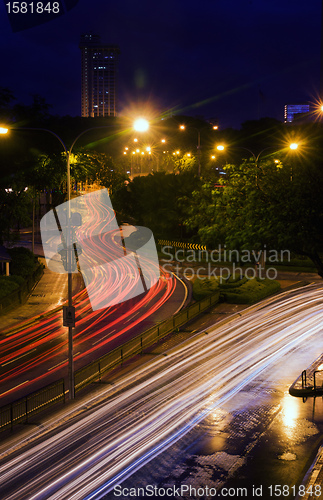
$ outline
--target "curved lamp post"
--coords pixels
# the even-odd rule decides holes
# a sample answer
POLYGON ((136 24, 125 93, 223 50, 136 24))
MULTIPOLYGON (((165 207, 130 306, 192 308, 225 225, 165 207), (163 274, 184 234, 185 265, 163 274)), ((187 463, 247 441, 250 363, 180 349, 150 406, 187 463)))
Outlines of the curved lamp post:
MULTIPOLYGON (((258 155, 256 155, 249 149, 245 147, 239 147, 234 147, 238 149, 243 149, 249 152, 253 158, 255 162, 256 168, 258 167, 258 162, 260 157, 263 152, 270 149, 275 149, 272 147, 267 147, 261 150, 258 155)), ((297 150, 298 148, 298 143, 289 143, 289 148, 293 151, 297 150)), ((219 151, 224 151, 226 147, 225 145, 221 144, 220 144, 215 147, 219 151)), ((258 186, 258 175, 256 171, 256 182, 258 186)), ((292 170, 291 168, 291 170, 291 181, 293 177, 292 170)))
MULTIPOLYGON (((274 149, 271 147, 267 147, 261 150, 258 155, 256 155, 248 148, 239 146, 234 148, 245 150, 249 152, 253 158, 255 162, 256 170, 256 184, 258 187, 258 162, 261 155, 264 151, 271 149, 274 149)), ((220 144, 216 146, 217 150, 222 151, 224 151, 225 147, 224 145, 220 144)))
MULTIPOLYGON (((264 151, 271 149, 274 149, 271 147, 267 147, 261 150, 259 154, 257 155, 256 155, 249 149, 245 147, 241 147, 239 146, 234 148, 236 149, 236 148, 245 150, 249 152, 254 159, 256 166, 257 166, 259 158, 264 151)), ((216 149, 219 151, 223 151, 225 148, 225 146, 221 144, 220 144, 216 146, 216 149)))

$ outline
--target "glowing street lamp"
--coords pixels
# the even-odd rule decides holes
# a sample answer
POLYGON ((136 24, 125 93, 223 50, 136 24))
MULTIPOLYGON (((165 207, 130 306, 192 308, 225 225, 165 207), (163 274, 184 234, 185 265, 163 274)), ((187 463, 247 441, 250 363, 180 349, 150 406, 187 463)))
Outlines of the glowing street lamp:
POLYGON ((136 130, 138 132, 146 132, 149 128, 149 123, 146 119, 142 118, 138 118, 137 121, 136 119, 133 126, 135 131, 136 130))
POLYGON ((0 134, 7 134, 8 132, 8 128, 0 127, 0 134))
POLYGON ((291 143, 289 146, 291 150, 296 150, 298 148, 298 144, 296 143, 291 143))

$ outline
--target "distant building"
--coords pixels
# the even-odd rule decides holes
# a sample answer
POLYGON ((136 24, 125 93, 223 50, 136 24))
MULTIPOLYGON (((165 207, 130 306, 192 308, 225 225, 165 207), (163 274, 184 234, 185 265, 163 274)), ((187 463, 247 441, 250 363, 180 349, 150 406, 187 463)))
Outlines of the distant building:
POLYGON ((91 34, 83 34, 81 38, 79 46, 82 53, 82 117, 113 116, 117 116, 117 69, 118 57, 120 50, 118 46, 102 44, 100 36, 91 34))
POLYGON ((310 109, 310 104, 306 104, 302 103, 304 104, 289 104, 285 105, 284 110, 284 122, 286 123, 290 123, 294 121, 295 119, 303 117, 304 119, 304 115, 309 113, 310 109))

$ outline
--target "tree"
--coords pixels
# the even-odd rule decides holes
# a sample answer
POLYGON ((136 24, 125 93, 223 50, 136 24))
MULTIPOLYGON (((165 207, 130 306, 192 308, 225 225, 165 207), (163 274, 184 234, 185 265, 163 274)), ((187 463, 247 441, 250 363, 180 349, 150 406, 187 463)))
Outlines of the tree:
POLYGON ((18 124, 25 127, 38 125, 43 122, 49 118, 49 110, 51 106, 46 101, 43 97, 38 94, 32 94, 32 104, 28 105, 17 103, 12 109, 15 121, 18 124))
POLYGON ((93 151, 82 151, 76 155, 75 174, 77 173, 79 181, 87 179, 91 182, 97 182, 102 186, 108 189, 111 194, 114 190, 122 187, 127 179, 128 178, 119 167, 111 156, 93 151))
POLYGON ((3 245, 4 243, 15 239, 15 235, 12 231, 12 229, 30 225, 31 221, 30 217, 31 207, 31 200, 25 188, 15 185, 13 188, 5 188, 7 189, 0 188, 0 245, 3 245))
POLYGON ((15 98, 11 90, 5 87, 0 87, 0 118, 1 124, 5 124, 11 122, 12 118, 12 108, 11 104, 15 99, 15 98))
POLYGON ((189 208, 185 222, 188 227, 197 229, 202 242, 214 248, 221 244, 236 250, 247 249, 261 250, 265 246, 277 250, 287 250, 310 258, 317 268, 319 275, 323 277, 323 264, 321 255, 323 251, 323 172, 321 163, 311 159, 300 158, 297 160, 289 158, 276 162, 272 159, 264 161, 256 165, 255 161, 245 161, 239 165, 226 165, 227 177, 217 188, 211 181, 203 185, 201 190, 193 192, 193 204, 189 208))
POLYGON ((183 234, 184 202, 179 203, 179 200, 190 199, 192 191, 196 185, 197 181, 196 177, 190 172, 184 172, 178 175, 159 172, 147 176, 135 177, 132 182, 128 182, 124 187, 116 191, 112 195, 112 201, 114 208, 117 212, 119 222, 128 222, 147 227, 153 231, 155 237, 180 239, 186 235, 183 234))

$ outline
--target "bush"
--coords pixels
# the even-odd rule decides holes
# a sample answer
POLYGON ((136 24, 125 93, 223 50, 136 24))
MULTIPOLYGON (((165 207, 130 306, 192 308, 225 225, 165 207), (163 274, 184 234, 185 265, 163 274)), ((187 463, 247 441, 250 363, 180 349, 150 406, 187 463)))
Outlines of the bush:
POLYGON ((196 279, 193 284, 193 298, 198 301, 203 299, 208 296, 217 292, 218 292, 220 298, 220 293, 219 284, 217 280, 213 279, 206 279, 204 280, 196 279))
POLYGON ((196 279, 193 284, 193 296, 195 300, 201 300, 211 294, 218 292, 221 300, 229 303, 242 304, 250 304, 259 301, 268 296, 276 292, 280 289, 280 285, 277 281, 268 279, 261 279, 257 278, 249 279, 245 277, 242 278, 238 277, 233 277, 228 280, 218 280, 214 278, 202 280, 196 279))
MULTIPOLYGON (((26 296, 27 288, 26 283, 28 279, 29 284, 41 277, 43 266, 38 260, 38 258, 28 249, 21 247, 17 247, 6 250, 12 259, 10 265, 10 276, 0 276, 0 299, 5 299, 14 292, 19 290, 24 292, 24 297, 26 296)), ((15 293, 10 299, 11 303, 10 307, 12 307, 19 304, 21 300, 21 294, 15 293)), ((6 305, 7 310, 8 301, 4 301, 6 305)))
POLYGON ((17 280, 11 279, 14 277, 8 276, 0 276, 0 298, 6 297, 7 296, 16 290, 18 290, 20 286, 19 285, 16 281, 17 280))
POLYGON ((227 280, 220 280, 220 288, 221 290, 230 289, 236 288, 241 286, 247 282, 249 280, 245 277, 241 277, 239 274, 236 278, 236 276, 229 276, 231 277, 227 280))
POLYGON ((26 282, 25 278, 24 278, 21 276, 15 275, 11 275, 13 276, 9 276, 9 277, 12 281, 16 283, 20 286, 23 286, 26 282))

